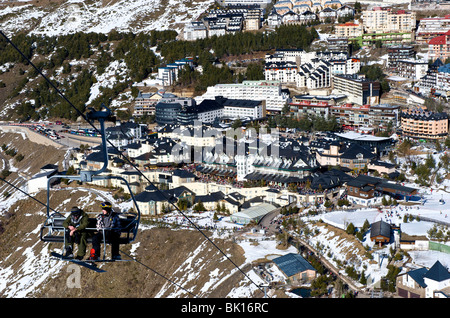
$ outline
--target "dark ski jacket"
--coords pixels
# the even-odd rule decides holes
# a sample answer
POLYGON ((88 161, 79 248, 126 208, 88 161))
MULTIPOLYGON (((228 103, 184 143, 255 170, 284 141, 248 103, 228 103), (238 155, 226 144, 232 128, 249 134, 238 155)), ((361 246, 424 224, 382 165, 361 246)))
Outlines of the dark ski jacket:
POLYGON ((106 215, 102 213, 97 216, 97 230, 100 231, 103 229, 111 229, 115 232, 120 232, 120 228, 121 226, 119 216, 118 214, 114 212, 110 212, 110 213, 106 215))
POLYGON ((81 215, 77 220, 71 215, 68 216, 63 223, 64 228, 68 228, 70 225, 75 227, 79 231, 85 230, 88 226, 89 222, 89 218, 86 212, 83 211, 81 215))

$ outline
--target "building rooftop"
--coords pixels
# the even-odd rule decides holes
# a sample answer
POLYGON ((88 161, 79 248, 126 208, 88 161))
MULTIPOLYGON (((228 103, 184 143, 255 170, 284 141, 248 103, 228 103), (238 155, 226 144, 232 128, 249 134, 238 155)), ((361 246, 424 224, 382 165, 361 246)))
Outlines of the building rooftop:
POLYGON ((290 253, 283 256, 273 259, 273 261, 284 274, 288 277, 290 277, 296 274, 301 273, 307 270, 315 271, 314 267, 308 262, 299 254, 290 253))

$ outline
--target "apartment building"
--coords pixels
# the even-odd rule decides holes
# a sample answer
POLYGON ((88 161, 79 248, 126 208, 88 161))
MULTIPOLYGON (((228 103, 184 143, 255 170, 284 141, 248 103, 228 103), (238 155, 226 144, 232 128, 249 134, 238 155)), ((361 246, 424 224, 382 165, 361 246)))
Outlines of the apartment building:
POLYGON ((437 79, 438 69, 445 64, 439 59, 437 59, 430 65, 429 66, 425 76, 421 78, 421 80, 416 84, 415 89, 422 93, 426 94, 426 95, 436 89, 437 83, 437 79))
POLYGON ((276 80, 285 83, 294 84, 298 87, 304 87, 310 89, 318 89, 331 87, 331 74, 355 74, 360 71, 361 64, 359 59, 349 58, 347 52, 315 52, 317 51, 308 52, 301 50, 277 50, 273 55, 267 54, 265 68, 265 79, 272 81, 276 80))
POLYGON ((401 60, 397 62, 397 66, 394 73, 404 78, 409 79, 413 81, 419 80, 424 77, 427 73, 428 69, 428 62, 424 60, 401 60))
POLYGON ((186 24, 183 30, 183 34, 184 40, 189 41, 194 41, 200 39, 204 39, 208 37, 208 31, 206 26, 203 21, 191 21, 186 24))
POLYGON ((278 49, 273 53, 275 54, 266 54, 265 57, 265 61, 266 63, 277 62, 287 62, 298 63, 302 60, 300 59, 307 53, 302 49, 278 49))
POLYGON ((379 41, 383 44, 387 46, 392 45, 397 45, 405 43, 410 43, 415 41, 415 32, 399 32, 401 33, 394 32, 388 33, 364 33, 359 40, 361 45, 372 45, 379 41))
POLYGON ((216 96, 220 96, 231 99, 255 100, 264 101, 267 112, 281 112, 282 108, 285 106, 289 99, 289 93, 282 89, 280 81, 270 81, 262 80, 260 81, 243 81, 242 83, 234 84, 216 84, 218 85, 208 87, 206 93, 195 98, 198 103, 205 99, 215 99, 216 96))
POLYGON ((226 12, 222 13, 218 13, 211 15, 206 16, 203 20, 208 31, 208 37, 217 36, 221 36, 226 34, 230 34, 242 31, 244 23, 244 17, 242 13, 236 12, 226 12))
POLYGON ((388 50, 388 66, 391 70, 395 70, 396 66, 397 68, 398 61, 403 60, 413 59, 415 56, 415 51, 413 46, 411 45, 396 45, 388 47, 387 52, 388 50))
POLYGON ((350 53, 350 44, 349 39, 345 37, 329 36, 326 41, 327 41, 327 49, 331 52, 344 52, 348 54, 350 53))
POLYGON ((155 117, 156 121, 160 126, 168 124, 173 124, 177 123, 177 116, 180 111, 185 107, 187 107, 195 105, 195 100, 188 98, 183 98, 174 96, 176 97, 170 98, 164 98, 159 101, 155 106, 155 117))
POLYGON ((371 105, 369 108, 369 126, 378 128, 380 130, 385 130, 389 125, 393 125, 390 127, 396 127, 399 123, 399 119, 401 107, 400 105, 384 104, 380 104, 376 105, 371 105))
POLYGON ((354 58, 349 58, 347 59, 335 59, 328 61, 331 65, 331 74, 357 74, 360 70, 361 66, 361 62, 360 59, 354 58))
POLYGON ((164 91, 159 91, 155 93, 143 93, 139 91, 138 95, 135 99, 135 102, 133 114, 135 116, 155 115, 155 105, 162 99, 164 95, 164 91))
POLYGON ((271 2, 271 0, 220 0, 219 3, 226 7, 230 7, 249 6, 257 6, 263 8, 267 7, 271 2))
POLYGON ((353 22, 347 22, 343 24, 339 24, 335 26, 335 36, 341 38, 353 38, 361 36, 363 33, 363 25, 361 24, 357 24, 353 22))
POLYGON ((376 7, 371 10, 366 10, 362 12, 363 25, 365 32, 370 33, 396 33, 411 32, 415 30, 416 24, 416 14, 414 11, 410 12, 403 10, 398 10, 394 11, 390 8, 384 7, 376 7))
POLYGON ((183 58, 185 59, 176 60, 175 62, 167 64, 166 66, 158 68, 158 79, 162 80, 162 85, 165 86, 170 86, 174 84, 178 79, 178 75, 180 70, 186 65, 187 65, 192 68, 193 66, 193 59, 191 58, 183 58))
POLYGON ((337 166, 344 167, 348 169, 352 169, 359 170, 364 169, 365 166, 369 164, 372 160, 376 158, 376 154, 371 152, 369 148, 365 147, 355 144, 345 145, 337 142, 333 142, 327 147, 316 152, 316 159, 318 163, 322 166, 337 166))
POLYGON ((263 16, 263 11, 259 6, 251 5, 243 6, 232 7, 231 5, 228 9, 218 9, 209 11, 207 15, 201 21, 191 21, 186 24, 183 30, 183 39, 189 41, 194 41, 198 39, 203 39, 214 35, 218 36, 243 31, 256 30, 260 29, 263 16))
POLYGON ((194 104, 188 107, 183 107, 177 114, 177 118, 176 122, 181 125, 185 125, 192 124, 196 120, 202 123, 213 123, 215 119, 223 117, 223 105, 215 100, 204 100, 199 104, 194 104))
POLYGON ((367 127, 368 128, 373 128, 377 130, 383 130, 390 126, 394 127, 398 125, 400 106, 398 105, 385 104, 371 105, 363 105, 361 106, 349 104, 342 104, 338 105, 334 105, 330 107, 330 115, 335 117, 338 123, 355 128, 367 127))
POLYGON ((416 42, 419 44, 426 44, 432 39, 436 37, 440 36, 444 34, 450 30, 450 14, 448 14, 443 17, 424 18, 419 21, 418 28, 416 32, 416 42))
POLYGON ((444 112, 440 113, 432 112, 423 107, 418 107, 411 109, 404 109, 401 113, 401 128, 403 136, 415 139, 437 140, 447 138, 448 134, 448 114, 444 112))
POLYGON ((295 114, 299 118, 310 115, 317 116, 324 118, 328 118, 330 113, 330 107, 338 102, 346 98, 346 95, 334 96, 324 96, 302 95, 298 95, 293 97, 292 102, 289 104, 291 112, 295 114))
POLYGON ((263 11, 262 9, 256 8, 251 8, 247 10, 246 11, 244 15, 244 30, 247 31, 258 30, 262 27, 263 11))
POLYGON ((320 59, 315 59, 308 63, 299 65, 298 71, 295 78, 295 82, 297 87, 305 87, 309 89, 319 89, 324 88, 331 87, 331 71, 332 65, 327 61, 320 59))
POLYGON ((289 83, 295 83, 297 75, 297 63, 288 61, 280 61, 274 62, 266 63, 265 68, 265 79, 269 81, 278 81, 284 84, 289 83))
POLYGON ((449 58, 450 58, 450 30, 448 31, 442 35, 431 39, 428 43, 429 51, 429 58, 434 61, 435 60, 439 58, 443 61, 444 61, 449 58))
POLYGON ((224 108, 223 112, 223 116, 230 119, 243 118, 258 119, 266 117, 265 105, 265 101, 259 101, 236 99, 223 99, 222 104, 224 108))
POLYGON ((356 74, 348 75, 342 75, 333 75, 333 93, 344 94, 348 96, 348 102, 353 103, 359 105, 374 105, 379 104, 380 94, 380 83, 377 81, 372 81, 365 78, 356 74))
POLYGON ((441 94, 447 97, 448 98, 450 98, 450 63, 449 63, 438 68, 437 77, 437 82, 436 91, 441 94))
POLYGON ((369 127, 369 121, 370 123, 369 114, 369 105, 340 104, 341 105, 335 105, 330 108, 330 115, 335 117, 338 123, 342 125, 353 127, 369 127))

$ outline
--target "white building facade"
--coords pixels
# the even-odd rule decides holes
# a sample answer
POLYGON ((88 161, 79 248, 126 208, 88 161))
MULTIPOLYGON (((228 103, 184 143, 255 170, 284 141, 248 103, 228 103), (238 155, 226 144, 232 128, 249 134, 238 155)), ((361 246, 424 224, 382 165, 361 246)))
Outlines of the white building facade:
POLYGON ((206 93, 201 96, 195 98, 198 103, 206 99, 215 99, 216 96, 222 96, 226 98, 233 99, 255 100, 260 101, 265 101, 265 107, 267 111, 273 111, 280 112, 285 105, 289 100, 289 94, 282 91, 281 83, 278 81, 270 81, 263 80, 259 81, 244 81, 238 84, 216 84, 218 85, 208 87, 206 93))

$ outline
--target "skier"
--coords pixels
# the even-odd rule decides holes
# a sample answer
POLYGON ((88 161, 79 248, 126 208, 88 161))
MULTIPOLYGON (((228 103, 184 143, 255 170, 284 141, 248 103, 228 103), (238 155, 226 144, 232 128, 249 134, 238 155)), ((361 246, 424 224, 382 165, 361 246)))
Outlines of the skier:
POLYGON ((111 243, 111 252, 113 260, 120 260, 121 258, 119 251, 120 227, 120 220, 118 214, 112 211, 112 207, 111 203, 107 202, 101 202, 102 213, 97 216, 97 232, 93 235, 92 240, 92 247, 91 254, 89 260, 98 260, 100 253, 101 248, 100 245, 103 240, 103 236, 105 236, 105 239, 111 243))
POLYGON ((87 238, 87 234, 86 229, 88 225, 88 215, 81 209, 77 207, 72 207, 70 215, 67 217, 63 223, 64 228, 66 229, 65 234, 65 257, 69 258, 73 258, 73 248, 75 243, 78 244, 78 249, 76 259, 80 260, 84 257, 86 252, 87 238))

